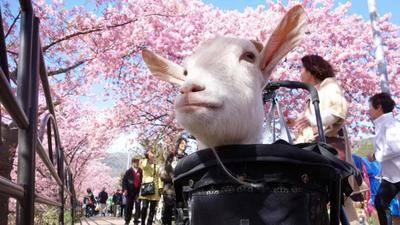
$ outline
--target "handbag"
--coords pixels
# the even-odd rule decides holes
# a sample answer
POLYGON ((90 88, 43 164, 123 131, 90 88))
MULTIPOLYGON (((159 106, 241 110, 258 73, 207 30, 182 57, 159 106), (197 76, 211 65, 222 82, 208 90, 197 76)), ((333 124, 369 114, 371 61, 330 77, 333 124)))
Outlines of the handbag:
MULTIPOLYGON (((147 196, 155 194, 155 184, 153 180, 152 182, 144 183, 142 183, 140 190, 140 195, 143 196, 147 196)), ((156 171, 155 165, 154 163, 154 167, 153 178, 154 180, 155 174, 155 169, 156 171)))

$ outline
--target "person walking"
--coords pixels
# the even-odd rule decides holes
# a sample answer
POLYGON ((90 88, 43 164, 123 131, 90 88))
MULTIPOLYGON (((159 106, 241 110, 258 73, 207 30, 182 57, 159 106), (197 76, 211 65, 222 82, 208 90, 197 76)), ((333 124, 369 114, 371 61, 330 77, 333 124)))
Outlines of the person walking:
POLYGON ((105 205, 107 205, 106 214, 108 216, 114 215, 115 211, 114 212, 115 208, 113 201, 113 195, 110 195, 107 200, 107 204, 105 205))
POLYGON ((185 151, 187 147, 187 142, 182 136, 177 140, 175 149, 173 152, 169 152, 167 156, 163 167, 160 174, 161 179, 163 182, 163 203, 162 216, 161 221, 162 219, 162 225, 172 225, 172 219, 174 212, 176 216, 175 209, 175 192, 173 184, 173 173, 178 160, 182 158, 186 155, 185 151))
POLYGON ((90 188, 87 188, 87 194, 84 198, 85 210, 85 215, 86 217, 90 217, 94 215, 95 205, 95 198, 93 193, 90 188))
POLYGON ((160 167, 157 163, 155 152, 155 150, 148 150, 145 154, 146 158, 141 162, 140 166, 143 171, 143 181, 141 189, 140 198, 142 202, 141 217, 141 225, 152 225, 156 210, 157 204, 161 197, 162 182, 159 175, 160 173, 160 167))
POLYGON ((98 195, 98 197, 100 205, 100 213, 102 216, 106 216, 107 206, 108 193, 105 191, 106 189, 104 186, 102 190, 98 195))
POLYGON ((120 189, 117 189, 117 191, 113 196, 114 214, 115 217, 122 217, 122 212, 121 208, 122 202, 122 194, 120 189))
POLYGON ((132 166, 125 173, 122 184, 124 197, 126 198, 126 202, 125 221, 125 225, 128 225, 131 219, 133 207, 135 207, 134 224, 139 224, 140 210, 141 212, 140 206, 140 202, 138 198, 143 177, 143 172, 139 165, 139 158, 135 157, 131 160, 132 166))
POLYGON ((372 96, 369 100, 369 114, 375 126, 374 146, 375 150, 374 154, 369 154, 368 158, 371 162, 376 160, 381 163, 381 170, 380 175, 382 179, 381 183, 374 201, 375 207, 377 211, 380 225, 392 225, 392 215, 389 207, 390 203, 400 191, 400 123, 394 118, 393 111, 395 103, 388 93, 380 93, 372 96))

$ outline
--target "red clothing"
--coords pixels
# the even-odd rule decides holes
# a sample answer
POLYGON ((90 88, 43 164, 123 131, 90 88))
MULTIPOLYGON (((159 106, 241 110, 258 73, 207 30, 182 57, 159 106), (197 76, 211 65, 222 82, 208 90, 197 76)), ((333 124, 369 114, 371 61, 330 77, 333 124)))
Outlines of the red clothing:
POLYGON ((142 181, 142 176, 143 178, 142 171, 139 167, 136 171, 131 167, 125 173, 122 184, 123 191, 127 191, 128 196, 134 197, 135 196, 140 192, 140 188, 142 181))
POLYGON ((135 189, 140 187, 141 179, 141 174, 138 168, 135 172, 135 170, 132 170, 133 176, 134 177, 133 181, 133 185, 135 189))

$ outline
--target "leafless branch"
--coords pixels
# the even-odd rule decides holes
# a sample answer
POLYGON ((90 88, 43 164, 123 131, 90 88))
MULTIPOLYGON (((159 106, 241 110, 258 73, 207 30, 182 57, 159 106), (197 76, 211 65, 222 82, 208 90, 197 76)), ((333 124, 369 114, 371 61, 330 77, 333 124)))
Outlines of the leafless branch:
POLYGON ((130 20, 123 23, 104 27, 105 28, 99 27, 83 31, 79 31, 63 37, 54 41, 48 45, 43 48, 43 52, 47 51, 48 49, 57 44, 75 37, 92 33, 102 31, 102 30, 114 28, 127 25, 128 24, 136 21, 138 19, 134 20, 130 20))
POLYGON ((17 16, 16 16, 13 22, 9 28, 6 34, 5 35, 4 39, 8 38, 7 37, 10 33, 16 22, 19 18, 21 14, 21 12, 20 10, 17 16))
POLYGON ((78 143, 74 146, 72 150, 68 152, 68 155, 67 153, 66 158, 70 158, 69 161, 70 164, 73 161, 78 150, 82 148, 81 147, 85 144, 88 137, 86 134, 85 137, 78 141, 78 143))
MULTIPOLYGON (((75 37, 92 33, 97 32, 99 32, 107 29, 111 29, 127 25, 128 24, 135 22, 139 19, 137 17, 136 19, 132 19, 122 23, 118 24, 110 25, 103 27, 97 27, 90 29, 82 31, 80 31, 67 35, 52 42, 43 48, 43 52, 47 51, 48 49, 57 44, 75 37)), ((153 13, 151 14, 145 15, 144 17, 154 16, 167 17, 172 17, 171 15, 167 15, 159 13, 153 13)))
POLYGON ((53 71, 49 71, 48 74, 48 76, 52 76, 60 74, 65 73, 76 68, 85 63, 91 60, 92 59, 84 59, 86 60, 82 60, 75 63, 74 64, 67 67, 58 69, 53 71))

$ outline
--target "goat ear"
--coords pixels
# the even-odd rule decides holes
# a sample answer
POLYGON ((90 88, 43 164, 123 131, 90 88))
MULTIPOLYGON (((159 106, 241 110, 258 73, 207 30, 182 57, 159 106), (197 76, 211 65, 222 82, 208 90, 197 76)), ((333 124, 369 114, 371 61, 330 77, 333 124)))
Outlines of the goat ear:
POLYGON ((272 34, 267 43, 263 49, 261 53, 262 59, 260 63, 260 68, 263 72, 265 78, 268 78, 273 70, 280 60, 282 58, 291 50, 298 45, 302 38, 305 32, 306 24, 306 15, 305 11, 301 5, 296 5, 289 10, 279 24, 275 30, 272 34))
POLYGON ((184 73, 184 69, 183 67, 172 62, 146 49, 142 49, 142 56, 144 61, 153 75, 162 80, 180 85, 182 85, 185 79, 184 73))

